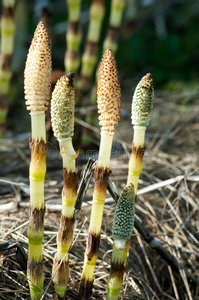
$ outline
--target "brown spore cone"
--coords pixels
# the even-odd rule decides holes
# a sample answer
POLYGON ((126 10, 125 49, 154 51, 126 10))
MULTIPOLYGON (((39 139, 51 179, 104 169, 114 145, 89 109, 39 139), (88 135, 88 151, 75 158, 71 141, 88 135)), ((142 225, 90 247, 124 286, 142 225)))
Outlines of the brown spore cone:
POLYGON ((116 61, 111 49, 107 49, 102 59, 99 70, 98 88, 97 93, 98 111, 100 115, 99 118, 101 129, 111 135, 115 133, 115 129, 118 125, 118 122, 120 118, 121 102, 121 91, 116 61))

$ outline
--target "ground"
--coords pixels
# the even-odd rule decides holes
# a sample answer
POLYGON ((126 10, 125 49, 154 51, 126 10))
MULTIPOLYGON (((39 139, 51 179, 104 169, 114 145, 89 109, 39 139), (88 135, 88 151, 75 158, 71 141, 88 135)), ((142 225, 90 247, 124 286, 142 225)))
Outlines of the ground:
MULTIPOLYGON (((198 211, 199 183, 199 156, 198 152, 199 138, 199 122, 198 91, 177 93, 156 91, 152 118, 146 133, 146 149, 143 168, 140 178, 136 203, 136 213, 138 218, 147 231, 157 239, 172 256, 179 262, 180 270, 177 274, 158 253, 148 245, 136 230, 132 233, 128 264, 123 286, 120 295, 121 299, 161 299, 195 300, 199 299, 199 288, 197 284, 199 269, 199 215, 198 211), (159 182, 162 186, 152 186, 159 182)), ((0 146, 0 221, 1 227, 0 242, 10 241, 21 243, 27 254, 27 234, 29 193, 28 186, 28 172, 30 157, 30 152, 28 144, 29 133, 2 140, 0 146)), ((51 299, 54 287, 50 284, 52 263, 56 249, 56 234, 59 226, 62 180, 61 159, 56 141, 49 135, 49 139, 47 155, 47 171, 45 185, 45 199, 47 206, 45 217, 45 233, 43 245, 46 299, 51 299)), ((125 184, 128 171, 128 164, 133 134, 133 129, 130 123, 130 113, 131 97, 129 92, 123 92, 121 121, 115 136, 110 167, 112 171, 111 178, 120 193, 125 184)), ((99 256, 96 267, 93 294, 93 299, 105 299, 107 280, 109 274, 112 243, 112 223, 115 205, 107 192, 108 201, 105 205, 99 256)), ((26 277, 16 259, 16 248, 1 253, 0 258, 1 271, 0 276, 0 299, 29 299, 29 292, 26 277)), ((91 204, 83 206, 81 212, 77 215, 74 241, 69 255, 71 275, 68 287, 68 299, 77 299, 78 286, 80 281, 89 223, 91 204)), ((94 134, 93 138, 94 142, 89 150, 83 152, 76 141, 76 149, 80 149, 78 161, 78 167, 83 170, 89 157, 96 159, 100 136, 97 129, 89 128, 88 135, 94 134)), ((85 201, 91 200, 93 189, 93 179, 86 194, 85 201)))

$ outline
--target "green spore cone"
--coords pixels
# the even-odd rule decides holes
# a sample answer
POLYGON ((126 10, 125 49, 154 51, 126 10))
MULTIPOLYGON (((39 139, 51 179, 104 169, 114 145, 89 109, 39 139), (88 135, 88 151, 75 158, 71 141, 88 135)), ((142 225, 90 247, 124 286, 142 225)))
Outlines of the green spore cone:
POLYGON ((52 126, 54 133, 55 136, 59 139, 64 139, 72 137, 74 133, 74 118, 75 96, 75 92, 73 84, 74 74, 75 73, 68 73, 65 77, 65 75, 60 78, 57 83, 54 90, 52 95, 51 106, 51 116, 52 126))
POLYGON ((133 96, 132 107, 132 117, 131 115, 132 123, 133 125, 142 126, 148 126, 149 124, 150 119, 153 107, 154 92, 153 87, 153 81, 152 77, 150 73, 147 73, 141 80, 138 84, 135 90, 135 92, 133 96))
POLYGON ((114 217, 113 226, 113 236, 114 240, 116 239, 125 240, 129 240, 131 236, 133 230, 135 215, 135 197, 134 188, 133 184, 128 184, 124 189, 122 192, 118 201, 114 217))

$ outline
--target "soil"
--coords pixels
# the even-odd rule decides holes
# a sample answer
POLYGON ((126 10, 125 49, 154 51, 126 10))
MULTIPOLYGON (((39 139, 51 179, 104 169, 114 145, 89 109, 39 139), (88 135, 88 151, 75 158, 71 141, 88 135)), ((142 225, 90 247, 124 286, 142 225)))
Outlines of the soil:
MULTIPOLYGON (((146 151, 144 157, 143 169, 139 180, 138 193, 136 201, 136 213, 138 218, 147 231, 157 239, 163 246, 179 263, 179 272, 175 272, 161 256, 145 242, 137 230, 133 231, 126 273, 120 295, 120 299, 158 299, 195 300, 199 299, 199 287, 197 283, 199 271, 199 214, 198 210, 199 198, 199 156, 198 152, 199 138, 199 111, 198 100, 199 92, 179 93, 156 91, 154 109, 149 127, 146 132, 146 151)), ((29 194, 28 183, 28 177, 30 157, 29 142, 29 133, 1 140, 0 147, 0 243, 7 241, 11 244, 21 243, 27 255, 28 242, 27 235, 29 194)), ((61 192, 63 184, 62 173, 62 163, 57 142, 49 133, 47 156, 47 170, 45 184, 45 199, 46 205, 50 205, 45 214, 45 230, 43 247, 45 282, 45 299, 51 299, 53 294, 53 286, 51 282, 51 270, 56 248, 56 236, 59 224, 60 216, 61 192)), ((111 172, 111 178, 120 193, 127 180, 128 165, 133 135, 133 128, 130 122, 131 97, 129 92, 123 92, 121 121, 115 135, 110 166, 111 172)), ((89 224, 91 206, 88 202, 92 197, 94 183, 92 179, 85 198, 85 204, 76 219, 76 226, 73 244, 69 253, 70 267, 70 278, 67 290, 67 299, 78 299, 77 295, 81 276, 89 224)), ((99 256, 95 270, 95 278, 92 299, 105 299, 112 247, 112 222, 115 208, 115 204, 107 192, 107 199, 104 210, 99 256)), ((16 257, 16 247, 0 252, 0 299, 29 299, 29 292, 27 279, 16 257)), ((77 161, 78 167, 84 170, 88 157, 97 158, 100 136, 98 127, 92 127, 82 121, 81 117, 78 113, 76 122, 86 126, 88 135, 92 140, 92 144, 83 151, 79 141, 75 141, 75 148, 80 149, 77 161)))

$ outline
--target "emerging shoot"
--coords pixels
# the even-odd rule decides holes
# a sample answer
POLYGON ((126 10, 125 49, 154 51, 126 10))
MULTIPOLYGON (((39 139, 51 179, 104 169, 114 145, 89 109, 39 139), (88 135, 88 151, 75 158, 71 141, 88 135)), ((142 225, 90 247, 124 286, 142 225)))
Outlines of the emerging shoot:
POLYGON ((62 76, 58 81, 52 94, 51 107, 51 118, 53 131, 59 142, 60 150, 63 160, 63 174, 64 184, 62 194, 62 211, 57 239, 57 252, 54 260, 52 273, 55 291, 56 292, 55 299, 64 299, 66 295, 66 291, 69 278, 69 268, 68 253, 73 240, 74 222, 75 221, 74 214, 74 207, 77 196, 77 192, 79 177, 80 174, 75 172, 75 160, 77 156, 73 148, 72 142, 72 138, 74 131, 74 118, 75 96, 75 92, 73 84, 74 73, 70 73, 65 76, 62 76))
POLYGON ((28 237, 29 243, 28 266, 28 275, 31 299, 41 299, 43 292, 43 283, 44 279, 43 268, 42 244, 44 231, 44 213, 45 209, 44 202, 44 181, 46 170, 46 147, 45 112, 48 108, 50 88, 51 72, 51 54, 48 34, 44 25, 41 21, 37 27, 31 44, 27 58, 25 69, 25 80, 24 84, 26 104, 31 116, 32 140, 30 141, 31 159, 29 174, 30 174, 30 199, 29 216, 28 237))
POLYGON ((98 108, 100 115, 99 117, 101 129, 101 137, 98 161, 95 170, 95 183, 93 197, 89 232, 82 276, 79 295, 80 299, 89 299, 92 293, 93 277, 96 262, 98 255, 102 219, 108 178, 110 173, 109 166, 112 144, 113 137, 120 118, 121 98, 121 92, 116 62, 111 49, 107 49, 101 62, 99 71, 98 90, 98 108))
POLYGON ((112 257, 111 264, 111 268, 108 280, 107 300, 114 300, 118 299, 118 297, 123 281, 123 276, 126 266, 127 254, 129 249, 130 243, 130 238, 133 230, 135 215, 135 197, 133 184, 129 184, 123 190, 118 201, 114 217, 113 228, 113 240, 114 238, 112 257))
POLYGON ((153 107, 153 100, 154 96, 153 87, 153 81, 152 77, 150 73, 146 74, 138 84, 135 91, 133 98, 132 107, 132 123, 134 126, 134 135, 132 147, 132 152, 131 157, 129 163, 129 167, 128 178, 127 183, 134 183, 135 194, 136 194, 138 183, 139 177, 142 169, 143 163, 142 161, 145 150, 144 144, 145 136, 145 130, 149 123, 153 107))

